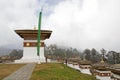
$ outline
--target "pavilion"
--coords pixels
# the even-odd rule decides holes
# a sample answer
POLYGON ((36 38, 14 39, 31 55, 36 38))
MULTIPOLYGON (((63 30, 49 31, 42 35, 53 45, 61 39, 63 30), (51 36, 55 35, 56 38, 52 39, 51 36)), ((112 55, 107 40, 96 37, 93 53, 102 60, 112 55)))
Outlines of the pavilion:
POLYGON ((26 63, 37 62, 35 63, 39 62, 43 62, 43 64, 46 60, 45 59, 44 53, 45 41, 44 43, 45 40, 50 38, 52 31, 48 30, 41 30, 41 34, 40 47, 40 54, 41 55, 37 56, 37 40, 38 30, 30 30, 26 29, 28 30, 15 30, 15 31, 20 37, 24 39, 23 44, 23 57, 19 60, 15 60, 15 63, 26 63))

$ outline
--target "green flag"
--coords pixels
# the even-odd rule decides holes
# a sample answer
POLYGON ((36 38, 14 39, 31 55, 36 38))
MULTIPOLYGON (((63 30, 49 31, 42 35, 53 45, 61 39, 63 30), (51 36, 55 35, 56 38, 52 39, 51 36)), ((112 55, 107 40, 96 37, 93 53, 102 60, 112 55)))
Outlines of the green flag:
POLYGON ((38 30, 37 43, 37 56, 39 56, 40 52, 40 43, 41 37, 40 39, 41 35, 41 24, 42 12, 39 13, 39 19, 38 26, 38 30))

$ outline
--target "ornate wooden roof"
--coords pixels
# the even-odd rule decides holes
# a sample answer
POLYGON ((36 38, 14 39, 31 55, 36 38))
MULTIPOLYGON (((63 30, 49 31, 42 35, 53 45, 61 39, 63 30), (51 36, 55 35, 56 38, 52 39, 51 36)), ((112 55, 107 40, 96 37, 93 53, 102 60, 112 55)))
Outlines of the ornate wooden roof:
POLYGON ((81 65, 91 65, 91 62, 85 59, 82 60, 78 63, 81 65))
POLYGON ((93 68, 95 68, 96 69, 105 71, 109 69, 107 69, 109 66, 109 64, 105 63, 103 60, 103 58, 100 62, 93 65, 92 64, 93 68))
POLYGON ((113 73, 118 74, 120 75, 120 64, 113 64, 115 65, 111 65, 109 68, 113 73))
MULTIPOLYGON (((37 38, 38 30, 15 30, 15 31, 19 36, 25 40, 36 40, 37 38)), ((41 40, 49 39, 49 38, 51 35, 52 31, 48 30, 41 30, 41 40)))

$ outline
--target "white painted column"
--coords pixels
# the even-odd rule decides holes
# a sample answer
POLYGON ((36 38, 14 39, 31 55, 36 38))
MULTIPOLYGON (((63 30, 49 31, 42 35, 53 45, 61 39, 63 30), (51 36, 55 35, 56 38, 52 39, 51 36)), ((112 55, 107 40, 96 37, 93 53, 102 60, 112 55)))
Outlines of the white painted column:
MULTIPOLYGON (((37 62, 44 63, 45 61, 44 48, 44 46, 41 46, 40 49, 40 53, 38 57, 37 54, 37 46, 32 47, 29 45, 30 41, 31 42, 37 43, 37 40, 24 40, 24 42, 28 43, 28 45, 29 46, 24 46, 23 49, 23 57, 19 60, 15 60, 16 63, 29 63, 34 62, 39 63, 37 62)), ((42 40, 41 42, 43 42, 42 40)))

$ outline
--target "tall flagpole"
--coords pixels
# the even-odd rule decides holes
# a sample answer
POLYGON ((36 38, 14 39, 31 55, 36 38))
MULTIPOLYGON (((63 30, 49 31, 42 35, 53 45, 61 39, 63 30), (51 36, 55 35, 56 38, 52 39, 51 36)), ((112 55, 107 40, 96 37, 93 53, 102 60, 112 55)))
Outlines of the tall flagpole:
POLYGON ((41 34, 41 24, 42 14, 42 10, 39 14, 38 29, 38 33, 37 40, 37 55, 39 59, 38 63, 40 63, 40 46, 41 34))

